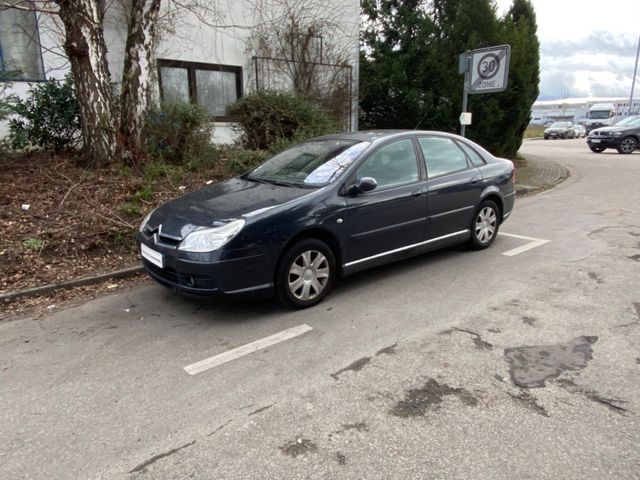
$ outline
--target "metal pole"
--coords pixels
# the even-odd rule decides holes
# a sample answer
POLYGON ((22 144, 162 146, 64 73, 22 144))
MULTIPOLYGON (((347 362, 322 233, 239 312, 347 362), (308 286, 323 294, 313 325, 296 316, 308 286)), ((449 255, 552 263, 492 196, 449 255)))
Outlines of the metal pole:
POLYGON ((638 42, 638 47, 635 62, 633 78, 632 82, 630 95, 629 102, 629 108, 628 115, 630 116, 632 113, 632 106, 634 91, 636 80, 638 61, 640 54, 640 36, 638 42))
MULTIPOLYGON (((462 109, 462 113, 467 111, 468 89, 468 79, 469 73, 467 67, 467 72, 465 72, 463 91, 462 109)), ((465 124, 461 124, 460 130, 460 134, 463 138, 465 135, 466 126, 465 124)))

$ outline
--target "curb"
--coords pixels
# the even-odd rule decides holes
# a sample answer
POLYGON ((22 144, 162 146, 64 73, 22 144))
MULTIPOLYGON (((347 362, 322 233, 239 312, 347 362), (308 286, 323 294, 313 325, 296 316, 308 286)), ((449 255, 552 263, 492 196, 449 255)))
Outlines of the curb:
POLYGON ((125 278, 144 271, 143 265, 137 265, 99 275, 88 277, 84 277, 55 284, 50 284, 38 287, 2 294, 0 294, 0 303, 2 303, 22 297, 35 296, 51 292, 56 290, 88 285, 99 283, 106 280, 118 278, 125 278))

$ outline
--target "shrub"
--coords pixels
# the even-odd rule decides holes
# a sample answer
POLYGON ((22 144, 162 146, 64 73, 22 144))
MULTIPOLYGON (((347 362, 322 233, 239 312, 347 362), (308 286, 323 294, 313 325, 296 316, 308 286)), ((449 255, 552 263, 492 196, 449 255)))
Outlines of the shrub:
POLYGON ((242 97, 229 107, 227 111, 228 115, 235 118, 238 124, 236 129, 240 135, 242 143, 246 148, 261 150, 271 149, 274 142, 281 146, 296 140, 300 140, 323 134, 337 132, 340 124, 325 111, 310 101, 292 94, 283 92, 264 90, 242 97))
POLYGON ((210 145, 213 131, 212 119, 205 108, 196 104, 180 102, 172 103, 162 103, 159 110, 152 111, 147 119, 146 130, 146 145, 148 153, 152 159, 176 163, 184 163, 196 161, 206 152, 210 145))
POLYGON ((64 81, 51 80, 33 85, 29 91, 29 96, 24 100, 17 98, 12 102, 10 113, 18 117, 9 119, 9 141, 12 148, 17 149, 22 149, 29 146, 36 146, 56 152, 73 148, 77 145, 80 139, 80 127, 79 108, 76 100, 71 77, 67 76, 64 81))

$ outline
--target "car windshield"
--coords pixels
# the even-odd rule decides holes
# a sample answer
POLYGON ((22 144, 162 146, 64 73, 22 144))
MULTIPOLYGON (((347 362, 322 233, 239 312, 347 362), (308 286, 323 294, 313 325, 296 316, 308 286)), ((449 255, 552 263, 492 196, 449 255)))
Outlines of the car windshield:
POLYGON ((610 116, 611 111, 609 110, 594 110, 596 111, 592 111, 588 112, 588 118, 593 119, 606 119, 610 118, 611 114, 610 116))
POLYGON ((621 121, 616 124, 618 126, 640 126, 640 116, 633 116, 625 119, 621 121))
POLYGON ((551 128, 566 128, 572 125, 571 124, 570 122, 556 122, 551 125, 551 128))
POLYGON ((351 140, 313 140, 299 144, 281 152, 266 161, 252 171, 246 176, 249 180, 290 186, 317 187, 326 185, 336 180, 371 143, 351 140))

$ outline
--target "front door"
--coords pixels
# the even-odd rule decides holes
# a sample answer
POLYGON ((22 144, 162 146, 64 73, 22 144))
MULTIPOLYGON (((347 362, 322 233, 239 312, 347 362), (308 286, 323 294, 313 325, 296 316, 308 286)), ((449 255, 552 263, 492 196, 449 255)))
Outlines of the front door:
POLYGON ((349 238, 348 250, 344 260, 347 265, 362 263, 389 255, 400 249, 424 241, 427 209, 426 191, 413 142, 409 137, 385 144, 369 155, 357 169, 356 180, 365 177, 375 178, 378 187, 372 191, 348 197, 346 219, 349 238))

